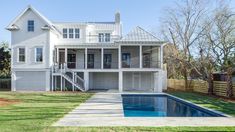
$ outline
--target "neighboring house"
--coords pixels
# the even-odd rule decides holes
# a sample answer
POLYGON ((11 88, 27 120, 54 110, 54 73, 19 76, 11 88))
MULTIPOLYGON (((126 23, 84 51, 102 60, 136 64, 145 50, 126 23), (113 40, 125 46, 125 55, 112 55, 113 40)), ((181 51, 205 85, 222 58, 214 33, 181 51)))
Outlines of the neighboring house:
POLYGON ((52 22, 42 15, 36 10, 29 5, 20 15, 13 20, 6 29, 11 31, 12 65, 12 91, 44 91, 67 90, 80 90, 82 91, 104 89, 115 89, 121 91, 147 91, 162 92, 162 89, 166 87, 166 73, 163 69, 163 48, 164 42, 160 41, 153 35, 138 26, 122 38, 122 25, 120 21, 120 13, 115 13, 115 22, 52 22))

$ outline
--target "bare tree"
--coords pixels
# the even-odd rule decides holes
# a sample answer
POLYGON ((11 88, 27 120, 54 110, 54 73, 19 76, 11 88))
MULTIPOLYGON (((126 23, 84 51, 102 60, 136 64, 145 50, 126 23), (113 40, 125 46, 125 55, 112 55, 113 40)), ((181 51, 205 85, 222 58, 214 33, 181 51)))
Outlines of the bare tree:
POLYGON ((218 69, 216 70, 226 71, 227 73, 227 95, 228 97, 232 97, 233 92, 232 91, 232 66, 234 62, 232 62, 231 57, 233 53, 234 55, 235 43, 235 15, 229 7, 228 3, 223 3, 226 1, 222 1, 219 6, 215 9, 213 14, 212 14, 210 22, 207 27, 207 31, 206 29, 205 32, 207 39, 207 43, 211 45, 212 53, 214 59, 215 59, 218 69))
POLYGON ((168 29, 165 29, 163 33, 164 33, 167 40, 173 44, 178 50, 178 54, 172 54, 172 56, 178 63, 182 65, 183 77, 184 75, 186 89, 188 86, 188 78, 191 73, 192 69, 193 70, 199 74, 201 74, 199 70, 195 64, 193 58, 192 51, 196 44, 198 39, 201 37, 204 29, 205 28, 201 26, 201 22, 206 12, 203 1, 201 0, 183 0, 180 2, 176 3, 176 8, 172 9, 168 9, 166 17, 163 22, 168 29))

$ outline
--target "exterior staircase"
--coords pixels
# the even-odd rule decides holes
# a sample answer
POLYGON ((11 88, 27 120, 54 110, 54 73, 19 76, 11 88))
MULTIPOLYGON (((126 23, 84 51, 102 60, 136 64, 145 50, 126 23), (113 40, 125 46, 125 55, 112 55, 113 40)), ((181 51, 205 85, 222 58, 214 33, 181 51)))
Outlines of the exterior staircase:
MULTIPOLYGON (((58 65, 53 65, 52 70, 52 76, 60 76, 65 80, 66 80, 70 83, 71 83, 73 87, 73 91, 75 91, 75 89, 79 90, 83 92, 85 92, 86 91, 84 85, 84 80, 74 72, 70 69, 66 67, 66 64, 61 64, 60 66, 58 65), (65 73, 72 73, 72 77, 71 77, 65 73)), ((54 85, 53 83, 52 85, 54 85)))

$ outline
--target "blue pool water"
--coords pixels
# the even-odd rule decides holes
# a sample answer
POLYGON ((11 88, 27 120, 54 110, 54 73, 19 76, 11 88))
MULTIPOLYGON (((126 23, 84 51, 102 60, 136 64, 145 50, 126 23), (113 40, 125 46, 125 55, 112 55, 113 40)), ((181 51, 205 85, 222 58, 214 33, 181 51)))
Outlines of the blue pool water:
POLYGON ((197 106, 179 99, 172 96, 170 96, 166 94, 167 95, 122 95, 123 106, 124 112, 125 117, 216 117, 223 116, 223 115, 197 106))

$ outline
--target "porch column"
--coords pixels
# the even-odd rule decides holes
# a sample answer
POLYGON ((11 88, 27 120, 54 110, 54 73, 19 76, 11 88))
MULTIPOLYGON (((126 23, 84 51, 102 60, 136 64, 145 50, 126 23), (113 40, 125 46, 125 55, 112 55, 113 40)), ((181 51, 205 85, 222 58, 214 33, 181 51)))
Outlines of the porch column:
POLYGON ((143 64, 142 66, 142 45, 140 45, 139 54, 140 59, 139 57, 140 64, 140 68, 142 68, 143 64))
POLYGON ((87 48, 85 48, 85 59, 84 66, 85 64, 85 69, 87 69, 87 48))
POLYGON ((104 54, 104 50, 105 49, 101 48, 101 69, 103 69, 103 62, 104 54))
POLYGON ((163 69, 163 44, 160 49, 160 54, 159 52, 160 56, 160 68, 163 69))
POLYGON ((62 82, 63 80, 61 75, 61 77, 61 90, 62 92, 62 88, 63 86, 62 82))
POLYGON ((118 66, 120 70, 122 68, 122 64, 121 53, 121 45, 119 45, 118 52, 118 57, 119 61, 118 59, 118 66))
POLYGON ((119 71, 119 92, 123 92, 123 72, 121 71, 119 71))
POLYGON ((85 71, 87 72, 84 72, 84 83, 85 91, 89 90, 89 72, 85 71))
POLYGON ((56 63, 60 64, 59 63, 59 48, 57 48, 56 53, 57 51, 56 56, 56 63))
POLYGON ((55 81, 54 91, 56 91, 57 87, 57 76, 53 77, 55 78, 54 83, 55 81))
POLYGON ((11 76, 11 91, 16 91, 16 78, 15 71, 12 71, 11 76))
POLYGON ((67 48, 65 48, 65 65, 67 68, 67 48))
MULTIPOLYGON (((72 76, 73 82, 75 82, 75 73, 73 72, 72 74, 73 78, 72 76)), ((74 84, 72 84, 72 89, 74 92, 74 84)))
POLYGON ((159 72, 155 72, 154 75, 154 92, 161 93, 162 91, 162 80, 161 71, 157 71, 159 72))

